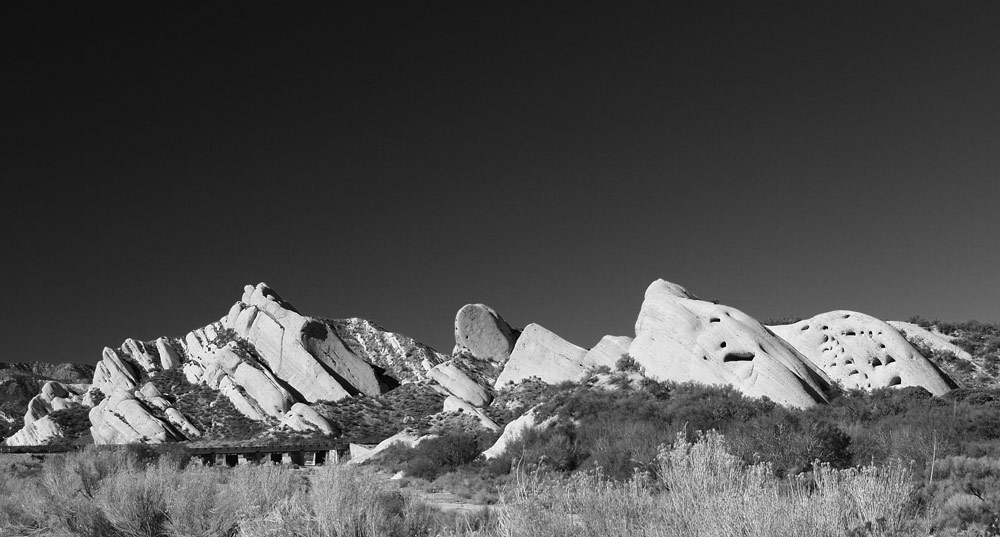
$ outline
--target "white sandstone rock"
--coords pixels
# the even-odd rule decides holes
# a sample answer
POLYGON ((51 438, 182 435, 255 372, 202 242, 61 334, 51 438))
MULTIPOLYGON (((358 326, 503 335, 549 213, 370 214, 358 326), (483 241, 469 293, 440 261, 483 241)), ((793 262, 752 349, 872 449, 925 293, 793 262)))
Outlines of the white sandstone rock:
POLYGON ((54 439, 63 437, 63 432, 60 426, 48 416, 44 416, 28 424, 3 442, 8 446, 26 446, 45 445, 54 439))
POLYGON ((95 370, 94 378, 92 384, 108 395, 118 389, 133 390, 136 386, 136 375, 132 366, 120 358, 115 350, 105 347, 102 355, 102 359, 95 370))
POLYGON ((629 348, 629 353, 645 370, 646 375, 656 379, 682 382, 689 381, 712 385, 731 385, 746 395, 753 397, 765 396, 781 404, 796 407, 807 407, 826 400, 824 393, 829 384, 828 378, 786 342, 770 332, 756 320, 734 308, 700 300, 680 286, 663 280, 657 280, 648 287, 636 325, 636 336, 629 348))
POLYGON ((602 338, 592 349, 588 351, 584 358, 584 362, 597 366, 606 366, 613 370, 615 370, 618 361, 627 353, 632 342, 633 338, 626 336, 611 336, 609 335, 602 338))
POLYGON ((174 349, 172 345, 170 345, 167 339, 162 337, 157 339, 155 344, 159 355, 161 368, 165 371, 175 369, 181 366, 181 360, 174 349))
POLYGON ((327 420, 312 408, 307 405, 300 403, 295 403, 292 407, 281 420, 280 425, 288 427, 296 431, 304 431, 317 430, 325 434, 330 434, 334 433, 334 429, 327 420))
POLYGON ((459 412, 467 414, 477 419, 484 428, 495 432, 501 429, 493 420, 488 417, 479 409, 474 407, 464 400, 453 395, 446 398, 443 405, 443 412, 459 412))
POLYGON ((509 383, 514 383, 532 377, 537 377, 544 382, 554 384, 564 381, 582 379, 591 364, 585 362, 586 350, 566 341, 538 324, 529 324, 522 332, 504 368, 494 385, 497 390, 509 383))
POLYGON ((424 440, 438 437, 435 435, 428 435, 418 436, 408 431, 403 431, 381 442, 374 447, 370 449, 365 448, 357 450, 358 455, 354 456, 355 450, 355 444, 351 444, 352 458, 346 463, 351 464, 360 464, 377 456, 383 451, 394 444, 400 443, 408 447, 414 447, 424 440))
POLYGON ((530 428, 534 428, 545 429, 555 422, 555 417, 551 417, 539 423, 535 409, 531 409, 520 417, 512 421, 505 426, 501 435, 493 445, 482 453, 486 459, 492 459, 500 456, 507 450, 511 443, 515 442, 524 432, 530 428))
POLYGON ((851 311, 838 310, 821 314, 793 324, 769 327, 772 331, 793 345, 797 350, 848 389, 871 389, 892 386, 922 386, 935 395, 941 395, 951 390, 945 377, 895 329, 887 323, 865 314, 851 311))
POLYGON ((455 335, 456 347, 452 354, 458 354, 464 351, 480 359, 489 360, 499 363, 504 363, 509 357, 514 348, 516 337, 514 331, 506 321, 490 307, 483 304, 469 304, 462 307, 456 314, 455 327, 455 335))
POLYGON ((478 407, 488 406, 492 400, 492 395, 482 386, 468 376, 452 359, 428 370, 427 376, 445 388, 452 394, 468 402, 472 405, 478 407))

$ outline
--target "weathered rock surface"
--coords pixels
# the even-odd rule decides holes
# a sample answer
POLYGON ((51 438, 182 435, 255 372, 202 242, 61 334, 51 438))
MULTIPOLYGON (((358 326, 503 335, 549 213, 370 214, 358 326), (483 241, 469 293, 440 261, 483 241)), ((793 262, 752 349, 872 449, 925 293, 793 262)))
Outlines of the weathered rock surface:
POLYGON ((63 437, 63 432, 60 426, 48 416, 44 416, 27 425, 5 440, 4 444, 8 446, 25 446, 44 445, 49 443, 53 440, 63 437))
POLYGON ((500 456, 508 449, 509 445, 517 440, 527 429, 534 428, 544 429, 550 426, 556 420, 553 416, 539 423, 535 409, 531 409, 523 415, 507 424, 504 428, 502 433, 493 446, 483 452, 483 456, 487 459, 492 459, 500 456))
POLYGON ((832 378, 848 389, 872 389, 893 386, 921 386, 935 395, 941 395, 950 391, 948 380, 895 329, 887 323, 865 314, 851 311, 839 310, 825 313, 793 324, 769 327, 772 331, 790 343, 802 354, 818 366, 832 378))
POLYGON ((585 361, 586 350, 566 341, 538 324, 529 324, 522 332, 503 370, 494 385, 497 390, 510 383, 514 383, 535 376, 546 383, 554 384, 568 380, 578 380, 584 377, 588 368, 593 365, 585 361))
POLYGON ((466 401, 472 405, 478 407, 488 406, 492 400, 492 394, 483 386, 476 382, 456 361, 450 360, 434 367, 427 373, 428 377, 442 386, 450 393, 466 401))
POLYGON ((355 444, 350 444, 351 459, 346 463, 351 464, 361 464, 376 457, 386 449, 394 444, 400 443, 408 447, 413 447, 425 440, 437 437, 434 435, 427 435, 419 436, 408 430, 405 430, 384 440, 372 448, 368 448, 355 444))
POLYGON ((312 408, 307 405, 300 403, 296 403, 292 407, 281 420, 280 424, 296 431, 317 431, 327 434, 333 434, 337 431, 328 421, 312 408))
POLYGON ((626 336, 604 336, 592 349, 588 351, 584 358, 584 362, 598 366, 606 366, 614 370, 618 362, 623 355, 627 355, 633 338, 626 336))
POLYGON ((765 396, 783 405, 807 407, 827 400, 824 394, 829 388, 829 379, 785 341, 774 335, 756 320, 734 308, 700 300, 680 286, 663 280, 657 280, 648 287, 636 324, 636 336, 629 348, 629 354, 644 368, 647 375, 653 378, 682 382, 690 381, 708 384, 730 385, 752 398, 765 396))
POLYGON ((169 440, 179 439, 170 426, 152 415, 147 407, 130 392, 120 390, 113 393, 90 411, 91 433, 96 444, 116 444, 142 442, 147 443, 159 443, 169 440))
POLYGON ((498 314, 490 307, 483 304, 468 304, 461 308, 456 315, 455 326, 455 337, 456 345, 452 354, 468 353, 482 360, 489 360, 499 363, 504 363, 512 353, 518 336, 514 329, 498 314))

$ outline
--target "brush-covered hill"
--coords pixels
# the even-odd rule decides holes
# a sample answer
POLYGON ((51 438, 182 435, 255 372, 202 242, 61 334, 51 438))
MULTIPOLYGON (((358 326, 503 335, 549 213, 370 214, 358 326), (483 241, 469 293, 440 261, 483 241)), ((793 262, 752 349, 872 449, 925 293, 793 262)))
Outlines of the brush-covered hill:
POLYGON ((94 367, 90 365, 70 363, 58 364, 39 362, 29 363, 0 363, 0 436, 7 437, 23 427, 24 423, 24 415, 30 401, 39 393, 46 382, 55 381, 70 384, 82 384, 89 383, 93 375, 94 367))

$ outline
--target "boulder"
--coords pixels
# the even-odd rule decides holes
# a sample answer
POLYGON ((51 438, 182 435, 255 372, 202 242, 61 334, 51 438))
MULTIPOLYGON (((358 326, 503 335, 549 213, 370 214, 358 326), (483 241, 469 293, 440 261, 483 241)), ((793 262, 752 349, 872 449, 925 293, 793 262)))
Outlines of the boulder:
POLYGON ((302 432, 309 431, 318 431, 325 434, 334 434, 335 430, 333 426, 327 420, 311 407, 302 403, 295 403, 291 408, 281 419, 280 425, 285 426, 293 430, 302 432))
POLYGON ((658 279, 648 287, 636 324, 636 336, 629 348, 629 353, 651 378, 681 382, 689 381, 712 385, 730 385, 750 397, 767 397, 783 405, 797 407, 807 407, 826 400, 825 392, 829 389, 829 379, 785 341, 774 335, 756 320, 734 308, 700 300, 679 285, 658 279))
POLYGON ((534 408, 523 414, 523 415, 507 424, 504 428, 502 433, 495 443, 489 448, 483 452, 483 456, 487 459, 497 458, 506 452, 510 444, 516 441, 528 428, 536 428, 545 429, 555 422, 555 417, 550 417, 540 423, 534 408))
POLYGON ((887 323, 865 314, 846 310, 838 310, 821 314, 792 324, 768 327, 775 333, 787 341, 828 375, 847 389, 873 389, 894 386, 920 386, 939 396, 951 390, 950 380, 922 355, 895 329, 887 323))
POLYGON ((97 406, 90 410, 91 431, 95 444, 115 444, 139 442, 156 443, 178 439, 171 430, 162 422, 151 414, 142 402, 136 399, 132 393, 121 390, 112 393, 97 406))
POLYGON ((459 354, 465 352, 480 359, 503 363, 508 359, 514 348, 517 337, 515 332, 505 320, 491 308, 483 304, 467 304, 458 311, 455 322, 455 336, 456 346, 452 354, 459 354))
POLYGON ((359 446, 360 449, 355 449, 355 444, 350 445, 352 457, 347 463, 350 464, 360 464, 378 456, 384 450, 393 445, 398 443, 408 447, 414 447, 424 440, 437 437, 434 435, 427 435, 419 436, 409 430, 405 430, 384 440, 372 448, 368 448, 363 446, 359 446))
POLYGON ((534 376, 547 383, 554 384, 564 381, 573 381, 582 379, 591 365, 583 360, 588 352, 584 349, 566 341, 538 324, 529 324, 523 331, 516 343, 513 351, 494 385, 496 389, 534 376))
POLYGON ((122 349, 123 354, 129 356, 141 367, 148 372, 154 371, 158 369, 159 359, 151 354, 147 349, 144 343, 128 337, 123 344, 122 349))
POLYGON ((429 369, 427 376, 445 388, 452 394, 466 401, 472 405, 478 407, 488 406, 492 400, 492 396, 487 389, 475 381, 452 359, 429 369))

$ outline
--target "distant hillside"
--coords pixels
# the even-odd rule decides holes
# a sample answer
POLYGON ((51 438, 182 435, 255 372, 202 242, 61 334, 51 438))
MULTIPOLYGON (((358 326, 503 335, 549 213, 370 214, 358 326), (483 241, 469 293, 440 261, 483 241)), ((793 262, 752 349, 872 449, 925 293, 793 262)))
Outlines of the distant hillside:
POLYGON ((6 437, 23 426, 23 417, 29 402, 39 392, 46 381, 55 380, 69 384, 90 383, 94 373, 94 366, 74 363, 55 364, 39 362, 29 363, 0 363, 0 437, 6 437))

